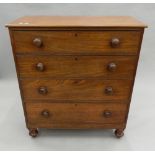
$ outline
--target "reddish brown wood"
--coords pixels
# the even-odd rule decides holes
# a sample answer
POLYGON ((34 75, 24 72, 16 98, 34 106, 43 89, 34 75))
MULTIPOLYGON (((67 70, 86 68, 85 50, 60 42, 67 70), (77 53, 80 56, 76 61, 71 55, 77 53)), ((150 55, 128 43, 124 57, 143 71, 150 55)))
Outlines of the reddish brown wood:
POLYGON ((82 54, 80 55, 87 54, 92 54, 90 55, 99 54, 111 54, 115 55, 122 54, 130 54, 134 55, 138 54, 138 43, 139 45, 141 31, 13 31, 15 47, 15 52, 18 53, 29 53, 33 54, 40 53, 45 54, 49 53, 54 54, 82 54), (120 44, 118 47, 116 45, 115 47, 111 46, 111 40, 115 37, 119 38, 120 44), (41 39, 42 41, 42 46, 38 48, 38 47, 34 45, 33 41, 36 37, 41 39))
POLYGON ((22 90, 21 86, 22 88, 20 81, 19 73, 17 61, 17 58, 15 54, 15 46, 13 42, 13 37, 12 32, 9 28, 9 31, 10 39, 11 43, 13 56, 15 64, 16 72, 19 85, 20 93, 22 102, 23 110, 25 118, 26 127, 28 128, 28 124, 27 121, 28 123, 27 116, 27 112, 25 107, 24 98, 22 90))
POLYGON ((17 62, 19 67, 19 71, 20 77, 25 78, 78 78, 100 78, 115 79, 130 78, 130 79, 134 78, 133 73, 134 75, 135 66, 137 61, 137 57, 135 56, 125 57, 127 56, 115 56, 117 57, 111 56, 49 56, 41 55, 43 56, 35 55, 19 55, 21 56, 17 56, 17 62), (116 67, 114 67, 113 63, 114 65, 115 63, 116 67), (38 66, 37 68, 35 67, 38 66))
POLYGON ((35 137, 37 137, 38 133, 38 129, 36 128, 29 128, 29 135, 34 138, 35 137))
POLYGON ((107 67, 108 70, 111 71, 116 71, 117 67, 117 64, 113 62, 110 62, 107 67))
POLYGON ((41 38, 34 38, 33 40, 33 44, 37 47, 39 48, 43 45, 42 40, 41 38))
POLYGON ((38 88, 38 93, 44 95, 46 95, 48 92, 47 87, 43 86, 42 86, 38 88))
POLYGON ((49 79, 35 80, 30 80, 26 79, 21 81, 25 100, 30 99, 37 100, 41 99, 56 100, 95 100, 95 101, 99 100, 129 100, 130 95, 129 95, 131 87, 132 80, 106 80, 98 79, 100 80, 94 79, 81 79, 69 80, 71 79, 65 80, 53 80, 49 79), (42 93, 42 94, 37 90, 41 87, 46 89, 46 93, 42 93), (106 92, 107 87, 112 87, 112 93, 106 92))
POLYGON ((43 110, 41 113, 43 117, 49 117, 51 115, 49 111, 50 110, 43 110))
POLYGON ((122 138, 120 137, 124 136, 124 129, 116 129, 115 132, 115 136, 118 138, 122 138))
POLYGON ((70 128, 74 129, 91 128, 105 128, 116 129, 115 133, 116 137, 121 137, 126 126, 128 113, 130 104, 136 71, 143 34, 145 25, 129 17, 119 17, 117 18, 111 17, 46 17, 25 17, 14 22, 8 25, 10 33, 11 40, 19 83, 22 99, 26 123, 31 136, 35 137, 38 133, 38 128, 70 128), (30 24, 24 24, 28 20, 30 24), (21 24, 17 23, 19 22, 24 22, 21 24))
POLYGON ((112 124, 112 125, 117 123, 120 124, 124 122, 126 112, 127 108, 127 104, 121 103, 70 103, 52 103, 40 102, 36 103, 30 102, 26 102, 26 109, 28 113, 28 121, 29 127, 33 128, 36 126, 40 127, 53 126, 53 124, 59 124, 60 127, 62 123, 63 124, 77 124, 85 124, 83 123, 90 124, 90 125, 94 123, 99 124, 112 124), (111 116, 110 114, 107 118, 107 111, 111 113, 111 116), (44 111, 44 116, 43 114, 44 111))
POLYGON ((48 28, 56 27, 67 27, 71 28, 73 27, 77 28, 84 27, 98 27, 96 28, 105 27, 103 28, 107 27, 118 28, 118 27, 123 28, 125 27, 130 28, 143 28, 148 26, 146 25, 133 17, 127 16, 24 16, 26 17, 22 17, 6 25, 6 26, 11 27, 17 27, 22 28, 26 27, 30 28, 32 27, 36 28, 41 27, 50 27, 48 28))
POLYGON ((111 46, 115 48, 119 46, 120 44, 120 39, 118 38, 112 38, 111 42, 111 46))
POLYGON ((45 70, 45 67, 43 63, 38 62, 36 65, 36 70, 42 72, 45 70))
POLYGON ((106 110, 103 112, 103 116, 106 118, 112 117, 112 112, 110 110, 106 110))

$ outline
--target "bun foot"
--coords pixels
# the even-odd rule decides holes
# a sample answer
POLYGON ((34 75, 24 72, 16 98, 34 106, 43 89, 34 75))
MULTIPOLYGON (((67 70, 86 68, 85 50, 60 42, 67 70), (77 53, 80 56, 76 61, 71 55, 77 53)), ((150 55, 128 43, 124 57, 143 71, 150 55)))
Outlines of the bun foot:
POLYGON ((32 137, 37 137, 38 133, 38 129, 29 129, 29 135, 32 137))
POLYGON ((115 136, 118 138, 122 138, 120 137, 124 136, 124 132, 123 131, 125 130, 121 129, 116 129, 115 132, 115 136))

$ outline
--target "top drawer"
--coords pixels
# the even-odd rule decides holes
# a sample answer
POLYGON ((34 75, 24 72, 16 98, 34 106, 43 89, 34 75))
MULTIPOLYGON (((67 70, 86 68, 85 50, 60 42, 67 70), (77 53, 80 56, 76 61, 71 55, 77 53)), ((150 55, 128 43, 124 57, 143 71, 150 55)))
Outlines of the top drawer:
POLYGON ((47 53, 54 54, 84 54, 89 55, 87 54, 93 55, 98 54, 102 55, 103 54, 111 54, 115 55, 124 54, 134 55, 138 53, 139 46, 141 35, 141 31, 71 31, 67 30, 69 31, 13 31, 14 44, 15 52, 18 53, 26 53, 49 54, 47 53))

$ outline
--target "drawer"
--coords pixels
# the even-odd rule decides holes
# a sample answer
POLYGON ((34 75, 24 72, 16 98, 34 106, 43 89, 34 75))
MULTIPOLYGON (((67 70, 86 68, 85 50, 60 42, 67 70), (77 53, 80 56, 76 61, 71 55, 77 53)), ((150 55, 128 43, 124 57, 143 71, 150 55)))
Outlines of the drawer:
POLYGON ((44 53, 59 54, 136 54, 138 53, 141 35, 142 31, 13 31, 14 44, 15 46, 14 48, 16 53, 39 53, 46 54, 44 53))
POLYGON ((22 86, 23 90, 24 98, 26 100, 32 99, 55 100, 89 100, 93 101, 100 100, 128 100, 130 96, 130 93, 132 84, 132 80, 108 80, 92 79, 94 80, 89 79, 59 80, 50 79, 38 80, 34 80, 26 79, 21 81, 22 86))
POLYGON ((121 78, 128 78, 132 79, 134 76, 135 68, 137 60, 137 56, 127 56, 129 57, 123 56, 27 56, 19 55, 21 56, 17 56, 17 61, 20 77, 43 78, 47 77, 56 78, 83 78, 87 77, 98 78, 106 78, 110 79, 121 78))
POLYGON ((57 128, 62 127, 66 128, 69 126, 73 127, 72 128, 80 126, 81 129, 82 123, 84 127, 87 124, 93 124, 97 126, 96 124, 106 124, 123 123, 125 120, 125 118, 127 110, 127 104, 125 103, 49 103, 45 102, 37 103, 26 102, 26 109, 28 121, 28 126, 31 127, 40 127, 44 128, 49 127, 55 127, 57 128))

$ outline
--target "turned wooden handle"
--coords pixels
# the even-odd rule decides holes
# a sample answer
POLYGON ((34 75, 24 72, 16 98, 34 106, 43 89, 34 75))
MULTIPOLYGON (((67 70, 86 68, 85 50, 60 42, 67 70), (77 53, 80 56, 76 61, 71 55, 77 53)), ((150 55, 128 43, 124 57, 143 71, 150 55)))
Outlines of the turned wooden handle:
POLYGON ((43 63, 37 63, 36 68, 37 70, 41 72, 44 71, 45 67, 43 63))
POLYGON ((103 116, 107 118, 110 117, 111 117, 112 113, 111 111, 107 110, 106 109, 103 113, 103 116))
POLYGON ((112 38, 111 42, 111 46, 114 47, 118 47, 120 43, 120 40, 117 38, 112 38))
POLYGON ((110 71, 115 71, 117 67, 117 65, 113 62, 112 62, 108 64, 107 69, 110 71))
POLYGON ((43 44, 42 39, 40 38, 37 38, 33 39, 33 44, 37 47, 41 47, 43 44))
POLYGON ((47 88, 43 86, 41 87, 39 87, 38 90, 39 94, 43 94, 43 95, 48 93, 47 88))
POLYGON ((105 89, 105 93, 108 95, 112 95, 113 93, 113 88, 111 87, 106 87, 105 89))
POLYGON ((41 113, 41 115, 45 117, 49 117, 50 116, 50 112, 47 110, 43 110, 41 113))

